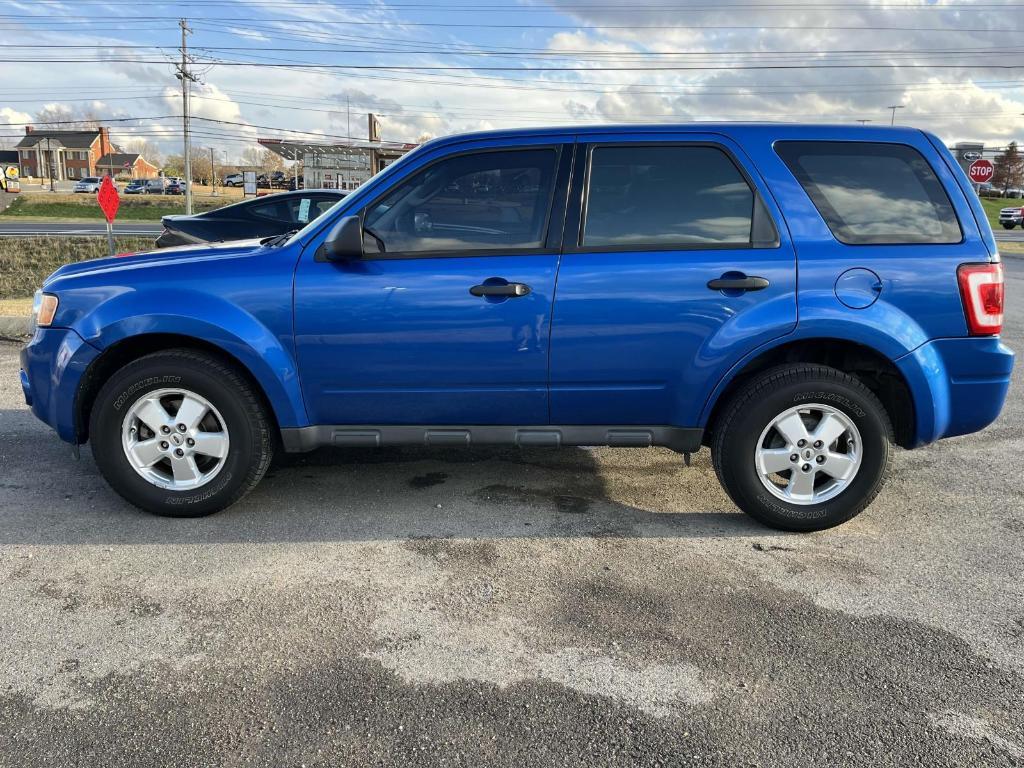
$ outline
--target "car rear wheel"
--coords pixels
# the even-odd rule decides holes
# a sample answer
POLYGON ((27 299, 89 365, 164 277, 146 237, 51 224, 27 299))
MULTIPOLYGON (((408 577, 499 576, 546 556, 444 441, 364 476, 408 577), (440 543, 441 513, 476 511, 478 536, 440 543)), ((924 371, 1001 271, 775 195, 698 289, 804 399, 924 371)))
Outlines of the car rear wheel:
POLYGON ((714 465, 722 485, 739 508, 769 526, 790 531, 811 531, 829 528, 851 519, 869 505, 883 487, 891 462, 893 435, 889 417, 879 400, 861 381, 835 369, 818 365, 786 365, 763 372, 736 393, 726 406, 715 432, 712 448, 714 465))
POLYGON ((1015 225, 1014 223, 1004 223, 1002 224, 1003 228, 1010 230, 1014 229, 1015 225))
POLYGON ((153 514, 191 518, 216 512, 239 500, 259 482, 272 460, 273 442, 268 414, 253 387, 237 370, 212 356, 189 350, 171 350, 142 357, 116 372, 100 389, 89 420, 92 451, 99 469, 115 491, 131 503, 153 514))

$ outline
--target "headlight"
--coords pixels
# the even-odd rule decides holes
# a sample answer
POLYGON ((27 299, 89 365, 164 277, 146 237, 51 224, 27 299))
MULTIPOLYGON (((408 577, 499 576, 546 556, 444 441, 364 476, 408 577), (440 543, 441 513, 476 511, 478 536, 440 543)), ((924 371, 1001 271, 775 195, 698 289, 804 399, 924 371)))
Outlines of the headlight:
POLYGON ((33 309, 33 315, 35 320, 35 324, 39 327, 47 327, 52 323, 58 307, 58 300, 57 296, 51 294, 47 294, 39 290, 34 294, 33 309))

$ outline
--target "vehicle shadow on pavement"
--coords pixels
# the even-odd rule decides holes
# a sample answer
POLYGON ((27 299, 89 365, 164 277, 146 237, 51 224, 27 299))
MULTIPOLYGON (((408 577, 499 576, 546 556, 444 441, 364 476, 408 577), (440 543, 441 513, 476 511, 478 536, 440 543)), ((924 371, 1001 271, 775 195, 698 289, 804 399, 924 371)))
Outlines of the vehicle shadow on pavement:
POLYGON ((501 448, 456 449, 390 448, 373 450, 331 449, 279 458, 252 494, 229 509, 204 519, 166 519, 144 514, 120 498, 106 485, 86 447, 78 461, 72 458, 70 448, 14 411, 0 412, 0 424, 16 426, 0 457, 0 544, 176 544, 403 540, 413 538, 712 538, 765 535, 768 531, 737 511, 719 487, 705 450, 694 457, 693 467, 686 468, 680 455, 661 449, 527 449, 501 448))

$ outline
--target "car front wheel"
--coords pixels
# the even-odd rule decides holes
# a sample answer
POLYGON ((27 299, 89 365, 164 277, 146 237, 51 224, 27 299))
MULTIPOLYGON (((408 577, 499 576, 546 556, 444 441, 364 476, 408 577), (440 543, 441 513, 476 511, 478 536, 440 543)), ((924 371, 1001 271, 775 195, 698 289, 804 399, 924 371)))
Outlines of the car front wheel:
POLYGON ((202 516, 223 509, 243 497, 259 482, 272 460, 273 445, 270 422, 262 402, 251 385, 237 370, 212 356, 190 350, 171 350, 142 357, 117 371, 100 389, 89 420, 92 452, 99 469, 116 492, 135 505, 154 514, 183 517, 202 516))
POLYGON ((888 414, 875 395, 860 380, 825 365, 785 365, 761 373, 737 392, 727 405, 714 434, 712 449, 714 465, 722 485, 738 507, 759 521, 775 528, 793 531, 822 530, 850 520, 870 504, 883 487, 891 462, 893 434, 888 414))
POLYGON ((1004 229, 1006 229, 1010 230, 1014 229, 1015 225, 1014 223, 1003 223, 1002 225, 1004 229))

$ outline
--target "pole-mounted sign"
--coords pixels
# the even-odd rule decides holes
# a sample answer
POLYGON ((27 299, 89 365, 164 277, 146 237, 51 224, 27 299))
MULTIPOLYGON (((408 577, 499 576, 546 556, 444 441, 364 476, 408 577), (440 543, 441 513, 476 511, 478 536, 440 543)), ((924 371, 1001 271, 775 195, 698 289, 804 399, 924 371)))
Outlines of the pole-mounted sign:
POLYGON ((990 181, 994 175, 994 166, 991 161, 984 159, 977 159, 970 165, 968 173, 970 180, 974 183, 985 183, 990 181))
POLYGON ((107 231, 110 256, 115 256, 115 249, 112 226, 113 221, 117 213, 120 201, 118 192, 110 176, 104 176, 97 193, 97 200, 107 222, 107 231))

